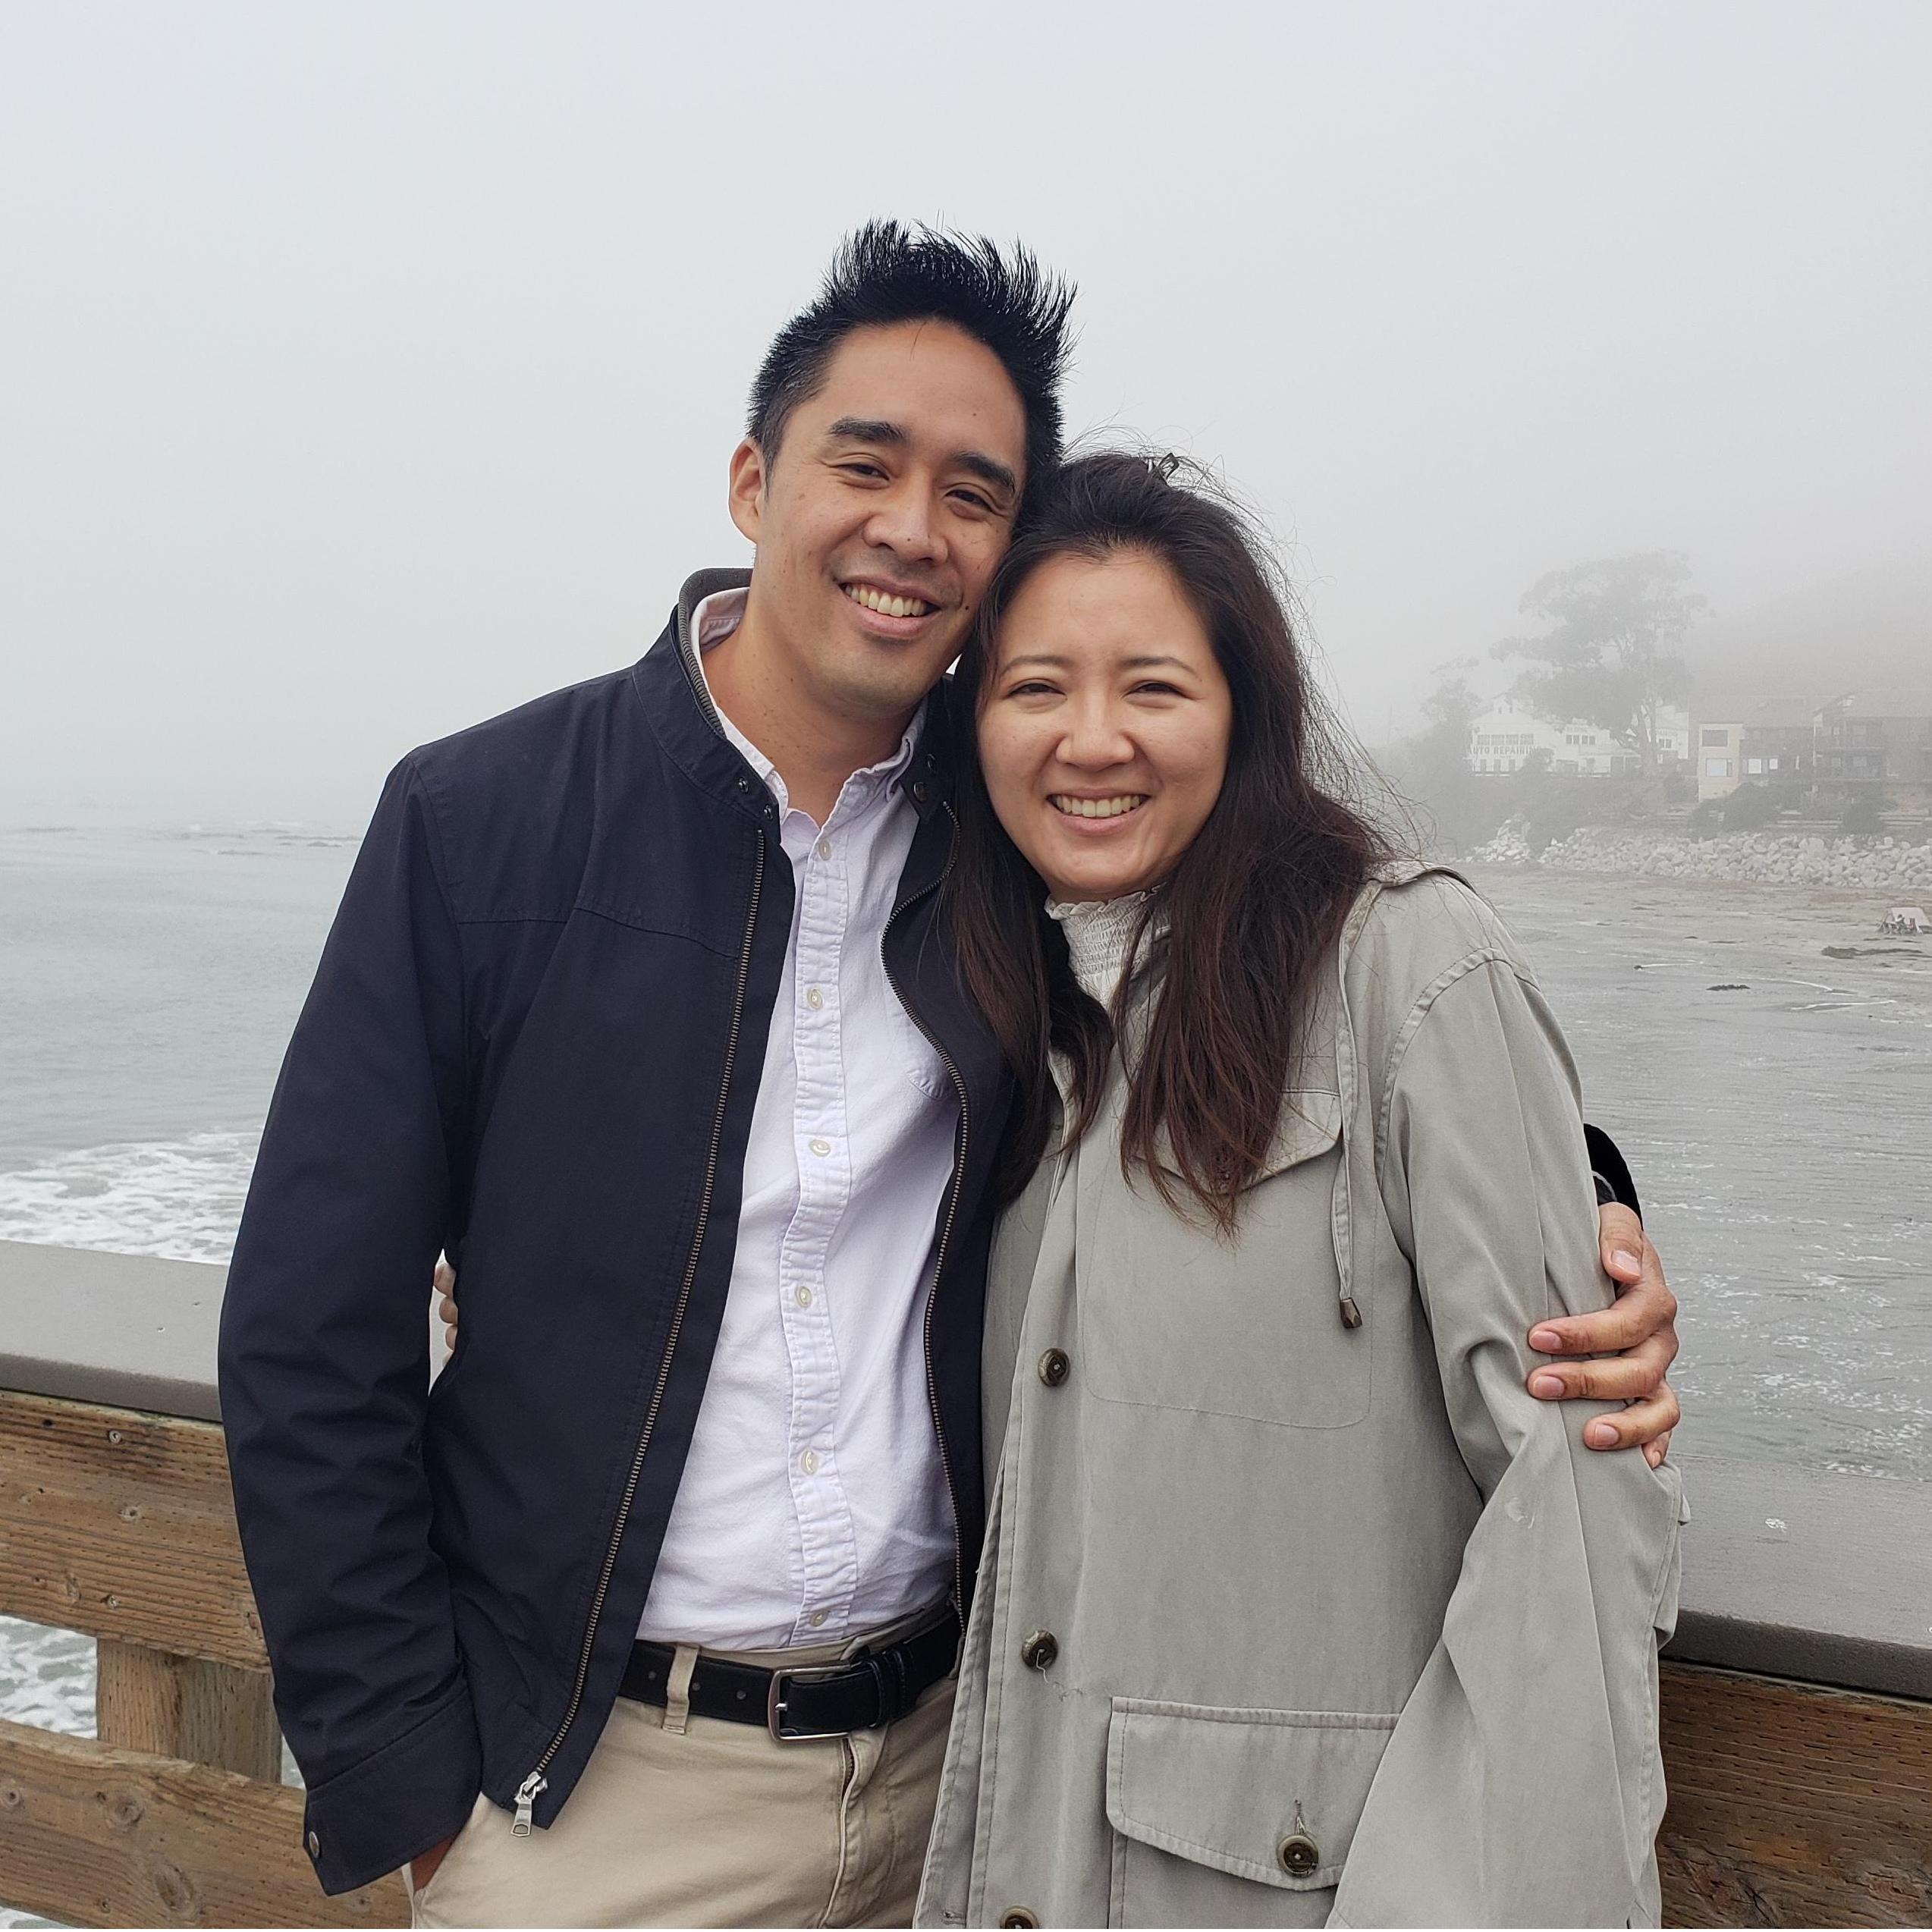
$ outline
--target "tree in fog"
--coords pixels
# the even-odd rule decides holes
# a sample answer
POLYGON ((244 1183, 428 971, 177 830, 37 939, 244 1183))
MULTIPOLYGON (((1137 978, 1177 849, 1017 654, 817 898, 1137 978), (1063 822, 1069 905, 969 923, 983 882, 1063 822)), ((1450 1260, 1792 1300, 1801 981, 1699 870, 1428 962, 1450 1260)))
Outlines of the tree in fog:
POLYGON ((1385 756, 1387 773, 1408 805, 1422 807, 1434 821, 1435 837, 1453 847, 1490 835, 1496 828, 1492 801, 1483 798, 1484 782, 1471 771, 1469 759, 1472 724, 1480 702, 1470 676, 1478 661, 1465 657, 1437 665, 1431 673, 1434 683, 1422 705, 1427 722, 1423 730, 1389 748, 1385 756))
POLYGON ((1707 601, 1693 589, 1688 561, 1679 552, 1658 551, 1591 562, 1547 573, 1531 586, 1519 607, 1544 626, 1538 634, 1505 639, 1494 648, 1496 657, 1530 661, 1513 689, 1521 701, 1558 724, 1579 718, 1602 728, 1638 753, 1646 778, 1657 768, 1657 732, 1659 710, 1689 690, 1689 671, 1677 649, 1692 622, 1707 612, 1707 601))

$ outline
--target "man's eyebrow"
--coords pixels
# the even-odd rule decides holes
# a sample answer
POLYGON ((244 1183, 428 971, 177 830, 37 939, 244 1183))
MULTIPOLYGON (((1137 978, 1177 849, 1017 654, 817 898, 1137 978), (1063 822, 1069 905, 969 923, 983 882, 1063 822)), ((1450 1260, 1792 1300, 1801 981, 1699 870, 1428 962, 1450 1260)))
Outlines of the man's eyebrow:
POLYGON ((833 439, 866 442, 881 445, 896 446, 906 445, 909 439, 903 428, 887 420, 844 416, 834 420, 826 433, 833 439))
MULTIPOLYGON (((831 440, 863 442, 883 447, 904 447, 910 440, 903 427, 886 419, 843 416, 832 422, 826 433, 831 440)), ((969 449, 955 453, 951 460, 985 482, 1013 495, 1019 493, 1019 479, 1010 467, 982 452, 969 449)))
POLYGON ((1008 493, 1017 495, 1019 487, 1018 478, 1010 467, 983 453, 973 451, 960 451, 953 460, 972 473, 1008 493))

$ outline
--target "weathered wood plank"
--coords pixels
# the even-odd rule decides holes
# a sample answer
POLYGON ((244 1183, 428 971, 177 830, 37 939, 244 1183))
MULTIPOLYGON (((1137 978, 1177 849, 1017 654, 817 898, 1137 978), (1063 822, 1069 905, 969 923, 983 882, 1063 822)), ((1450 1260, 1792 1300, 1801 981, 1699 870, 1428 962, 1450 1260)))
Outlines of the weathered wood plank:
POLYGON ((1683 1926, 1849 1926, 1932 1924, 1932 1704, 1883 1698, 1695 1666, 1666 1664, 1663 1672, 1661 1722, 1670 1805, 1660 1840, 1666 1924, 1683 1926))
POLYGON ((300 1843, 303 1800, 299 1791, 193 1764, 50 1734, 0 1720, 0 1902, 76 1924, 90 1926, 385 1926, 409 1923, 407 1890, 397 1877, 331 1900, 322 1894, 300 1843))
POLYGON ((272 1681, 268 1675, 103 1638, 99 1643, 96 1734, 104 1744, 216 1767, 272 1784, 281 1781, 281 1739, 273 1707, 272 1681))
POLYGON ((238 1544, 221 1431, 218 1425, 0 1390, 0 1613, 248 1669, 264 1669, 267 1659, 238 1544))

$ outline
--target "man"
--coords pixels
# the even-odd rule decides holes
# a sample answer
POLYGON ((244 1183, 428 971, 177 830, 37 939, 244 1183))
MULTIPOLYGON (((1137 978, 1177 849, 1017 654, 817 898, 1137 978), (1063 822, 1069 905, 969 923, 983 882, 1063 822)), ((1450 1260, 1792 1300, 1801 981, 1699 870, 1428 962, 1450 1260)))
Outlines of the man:
MULTIPOLYGON (((956 984, 937 910, 951 843, 955 739, 936 685, 1037 479, 1058 460, 1069 292, 1023 253, 876 223, 847 243, 820 297, 773 344, 730 473, 730 514, 757 550, 754 570, 694 576, 664 636, 639 664, 415 752, 391 774, 278 1083, 223 1310, 221 1383, 240 1522, 276 1675, 278 1709, 309 1783, 306 1844, 325 1890, 337 1893, 410 1861, 418 1917, 472 1922, 888 1923, 909 1920, 944 1739, 957 1630, 982 1530, 978 1369, 990 1173, 1010 1089, 995 1047, 956 984), (423 1288, 439 1250, 461 1271, 463 1337, 451 1366, 429 1390, 423 1288)), ((1667 1428, 1670 1299, 1656 1272, 1606 1317, 1565 1324, 1575 1352, 1645 1343, 1630 1358, 1546 1371, 1574 1390, 1651 1397, 1609 1429, 1632 1441, 1667 1428)), ((1606 1239, 1649 1258, 1633 1216, 1606 1212, 1606 1239)))

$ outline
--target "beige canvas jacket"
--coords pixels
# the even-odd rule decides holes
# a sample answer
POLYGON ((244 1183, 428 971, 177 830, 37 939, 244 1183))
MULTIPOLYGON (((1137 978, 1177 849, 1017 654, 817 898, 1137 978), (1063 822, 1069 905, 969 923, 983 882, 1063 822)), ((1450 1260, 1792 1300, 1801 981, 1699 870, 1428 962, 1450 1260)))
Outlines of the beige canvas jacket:
POLYGON ((1604 1303, 1575 1071, 1532 975, 1494 913, 1452 875, 1406 870, 1362 896, 1319 1001, 1271 1160, 1231 1245, 1183 1221, 1120 1169, 1118 1071, 1101 1125, 1008 1211, 994 1249, 984 1376, 991 1516, 918 1921, 931 1925, 1655 1924, 1660 1905, 1653 1841, 1665 1801, 1657 1747, 1657 1648, 1675 1620, 1681 1492, 1675 1469, 1582 1447, 1586 1406, 1539 1403, 1524 1390, 1534 1321, 1604 1303))

